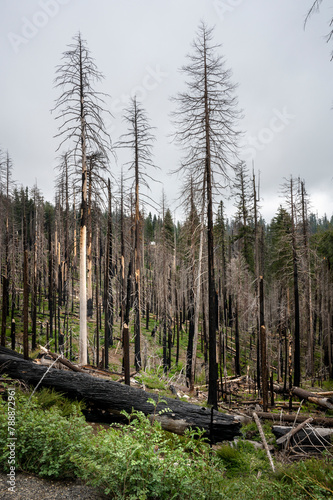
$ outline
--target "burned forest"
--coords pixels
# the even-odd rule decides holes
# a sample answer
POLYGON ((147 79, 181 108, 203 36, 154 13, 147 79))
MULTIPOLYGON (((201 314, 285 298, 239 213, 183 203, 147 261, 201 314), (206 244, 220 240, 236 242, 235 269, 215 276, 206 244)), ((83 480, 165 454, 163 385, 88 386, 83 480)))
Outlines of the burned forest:
MULTIPOLYGON (((71 437, 68 472, 64 461, 56 473, 33 458, 37 475, 57 477, 79 477, 116 498, 235 498, 246 498, 234 492, 219 496, 225 485, 211 485, 222 461, 221 478, 232 478, 234 464, 241 474, 275 473, 279 461, 291 467, 290 475, 280 472, 282 488, 299 488, 299 469, 292 469, 299 459, 321 458, 328 471, 332 464, 333 404, 333 216, 318 216, 304 178, 291 176, 274 188, 281 200, 271 221, 264 220, 259 171, 242 159, 242 112, 237 100, 237 85, 220 48, 214 41, 214 30, 201 22, 182 69, 183 89, 171 97, 173 109, 170 119, 173 143, 179 148, 180 164, 170 166, 170 178, 178 198, 177 211, 160 189, 160 168, 153 152, 159 141, 153 121, 139 96, 133 95, 123 110, 123 129, 118 133, 108 125, 112 118, 101 84, 104 79, 81 32, 74 36, 55 71, 53 115, 57 128, 57 166, 49 180, 54 183, 54 201, 47 201, 37 185, 25 187, 14 176, 15 166, 4 146, 0 151, 0 260, 1 270, 0 303, 1 329, 0 354, 0 391, 4 408, 13 391, 17 393, 17 419, 47 396, 66 400, 70 415, 50 413, 50 426, 63 425, 64 442, 71 437), (144 469, 141 451, 135 456, 134 438, 152 447, 150 460, 160 457, 155 469, 141 473, 148 485, 143 486, 136 475, 134 462, 144 469), (133 456, 120 471, 121 451, 102 427, 110 427, 133 456), (200 494, 196 497, 182 475, 178 480, 185 490, 173 491, 167 469, 176 477, 184 469, 200 494), (77 446, 66 419, 70 419, 87 434, 77 446), (261 447, 258 468, 250 471, 251 453, 246 446, 261 447), (126 474, 134 478, 132 486, 125 486, 126 474), (207 482, 205 488, 195 482, 199 476, 207 482), (119 487, 109 479, 119 473, 119 487), (167 490, 154 489, 155 480, 167 490), (116 449, 109 462, 104 457, 116 449)), ((331 478, 304 485, 304 490, 314 499, 318 487, 328 499, 333 487, 331 478)), ((31 471, 22 451, 18 467, 23 471, 31 471)), ((30 429, 39 429, 37 419, 30 429)), ((274 486, 268 498, 274 498, 274 486)))

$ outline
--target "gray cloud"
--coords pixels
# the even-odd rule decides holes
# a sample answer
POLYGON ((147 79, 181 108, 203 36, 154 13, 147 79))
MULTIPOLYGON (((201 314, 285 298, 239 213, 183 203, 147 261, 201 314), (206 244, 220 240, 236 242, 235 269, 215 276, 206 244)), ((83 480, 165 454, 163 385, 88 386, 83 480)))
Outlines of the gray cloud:
MULTIPOLYGON (((313 210, 331 216, 333 212, 332 179, 332 93, 333 67, 330 58, 330 48, 324 40, 330 13, 324 1, 320 14, 313 16, 304 31, 303 24, 307 8, 312 2, 269 2, 262 0, 140 0, 95 0, 21 0, 14 2, 8 0, 3 2, 0 22, 2 74, 0 85, 1 104, 0 147, 8 150, 13 159, 15 178, 22 184, 32 186, 36 179, 47 200, 52 201, 57 142, 53 137, 56 132, 56 122, 50 112, 57 94, 53 87, 55 68, 73 35, 80 30, 105 78, 101 90, 111 95, 107 103, 115 118, 108 125, 115 143, 122 131, 121 114, 129 94, 138 93, 156 130, 155 162, 162 168, 158 176, 163 183, 169 204, 175 209, 180 180, 166 174, 180 162, 180 153, 166 136, 172 130, 169 117, 172 106, 168 98, 183 87, 183 78, 178 69, 184 62, 199 23, 202 18, 210 25, 215 25, 216 42, 222 44, 221 51, 233 71, 234 81, 239 83, 238 92, 240 105, 245 113, 241 126, 246 135, 243 153, 250 169, 254 160, 255 169, 260 171, 263 216, 268 220, 274 215, 281 201, 277 193, 284 177, 301 175, 312 198, 313 210)), ((116 176, 122 160, 121 155, 117 165, 111 164, 116 176)), ((154 191, 157 202, 161 195, 158 185, 154 191)))

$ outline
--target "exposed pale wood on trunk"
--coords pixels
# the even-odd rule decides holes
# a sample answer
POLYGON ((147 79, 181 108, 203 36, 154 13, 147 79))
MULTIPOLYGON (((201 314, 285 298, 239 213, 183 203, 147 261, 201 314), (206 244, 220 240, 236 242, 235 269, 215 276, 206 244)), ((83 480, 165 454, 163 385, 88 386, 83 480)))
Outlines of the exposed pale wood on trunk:
POLYGON ((320 394, 312 393, 298 387, 293 387, 291 393, 292 391, 292 394, 300 398, 301 399, 305 399, 312 403, 317 404, 317 405, 327 409, 333 409, 333 397, 329 398, 324 397, 320 397, 320 394))

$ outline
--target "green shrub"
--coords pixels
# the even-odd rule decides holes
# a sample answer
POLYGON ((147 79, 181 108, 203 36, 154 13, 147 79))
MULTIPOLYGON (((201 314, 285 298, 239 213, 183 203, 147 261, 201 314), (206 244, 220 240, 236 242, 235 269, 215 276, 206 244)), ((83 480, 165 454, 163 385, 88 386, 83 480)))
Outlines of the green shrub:
POLYGON ((165 380, 161 378, 162 376, 162 372, 158 373, 156 373, 145 371, 141 371, 140 374, 136 376, 137 380, 141 383, 143 383, 146 387, 147 388, 151 390, 157 389, 162 391, 163 390, 167 390, 166 384, 165 380))
MULTIPOLYGON (((61 409, 56 406, 52 406, 46 410, 42 410, 35 395, 30 402, 26 396, 17 392, 15 400, 15 416, 16 420, 15 431, 15 464, 17 469, 33 472, 41 476, 64 477, 74 476, 76 467, 70 460, 71 454, 80 449, 85 439, 92 435, 92 430, 76 406, 72 405, 70 413, 70 419, 64 417, 61 409)), ((0 443, 8 443, 7 402, 0 400, 0 443)), ((8 472, 9 447, 3 446, 0 451, 0 466, 8 472)))
POLYGON ((174 438, 171 444, 158 422, 150 423, 149 419, 139 412, 134 412, 135 419, 130 421, 129 425, 120 429, 112 427, 110 431, 102 431, 89 442, 82 454, 75 453, 72 458, 76 464, 81 478, 91 485, 97 487, 102 487, 106 494, 110 494, 111 498, 148 499, 214 499, 222 498, 223 466, 212 454, 208 445, 203 441, 202 437, 197 440, 194 431, 188 432, 183 440, 174 438))
POLYGON ((66 397, 52 388, 42 388, 36 392, 35 395, 37 402, 40 405, 42 409, 47 409, 56 406, 60 411, 62 416, 67 417, 74 413, 74 407, 78 413, 82 411, 86 406, 84 401, 73 401, 66 397))
MULTIPOLYGON (((247 424, 243 425, 242 426, 241 431, 242 435, 245 439, 249 439, 255 441, 261 442, 261 439, 259 431, 257 426, 255 422, 253 421, 247 424)), ((275 437, 272 431, 272 424, 269 422, 265 421, 262 423, 262 427, 267 441, 269 442, 269 441, 273 442, 275 441, 275 437)))

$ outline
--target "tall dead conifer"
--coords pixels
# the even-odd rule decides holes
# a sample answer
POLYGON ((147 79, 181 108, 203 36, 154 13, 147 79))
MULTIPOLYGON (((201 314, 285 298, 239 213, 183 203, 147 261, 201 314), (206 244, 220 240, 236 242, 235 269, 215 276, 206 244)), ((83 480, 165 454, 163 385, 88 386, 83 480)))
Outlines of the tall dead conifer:
POLYGON ((86 43, 79 32, 74 38, 74 42, 70 45, 68 50, 64 52, 63 57, 64 62, 57 68, 55 82, 55 86, 61 90, 61 95, 57 100, 54 109, 58 111, 57 119, 62 121, 57 135, 61 140, 58 150, 65 143, 69 143, 69 151, 74 157, 74 161, 79 160, 81 165, 81 199, 80 222, 80 327, 79 350, 79 361, 83 364, 87 364, 87 268, 86 264, 87 250, 87 154, 91 151, 100 150, 106 158, 110 147, 109 135, 105 131, 105 127, 102 115, 103 111, 101 93, 96 92, 92 83, 101 81, 102 76, 90 54, 86 43))
POLYGON ((238 131, 234 127, 240 116, 237 107, 237 100, 234 95, 235 87, 231 82, 231 71, 225 68, 225 63, 221 57, 215 54, 219 46, 212 44, 213 32, 203 22, 199 27, 197 36, 193 43, 193 53, 188 56, 189 64, 182 68, 182 72, 188 77, 187 86, 187 91, 179 94, 174 99, 178 106, 174 116, 174 121, 177 128, 175 139, 184 148, 185 156, 179 169, 193 175, 194 184, 203 196, 203 186, 206 194, 207 240, 208 268, 208 283, 209 307, 208 311, 209 339, 209 384, 208 403, 217 408, 217 380, 216 343, 216 300, 214 254, 213 217, 213 205, 214 191, 222 185, 218 180, 218 175, 224 182, 228 175, 228 168, 235 168, 238 131))

